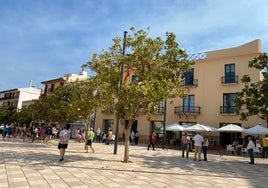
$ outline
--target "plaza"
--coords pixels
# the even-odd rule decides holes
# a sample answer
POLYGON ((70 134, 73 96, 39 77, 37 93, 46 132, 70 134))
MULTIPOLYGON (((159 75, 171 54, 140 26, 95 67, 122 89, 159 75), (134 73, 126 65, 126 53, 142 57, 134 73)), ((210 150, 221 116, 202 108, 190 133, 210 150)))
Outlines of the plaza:
POLYGON ((71 187, 81 188, 92 187, 104 188, 107 187, 126 187, 130 188, 153 187, 159 187, 163 188, 174 187, 186 188, 195 187, 217 187, 221 188, 226 187, 230 188, 267 187, 268 179, 268 159, 255 157, 255 165, 248 164, 249 160, 247 156, 226 155, 220 156, 218 151, 209 150, 208 161, 193 161, 194 152, 190 152, 189 159, 181 158, 181 151, 175 148, 165 150, 158 148, 154 151, 146 149, 146 145, 130 146, 130 156, 128 164, 121 161, 123 160, 124 147, 123 143, 119 143, 117 154, 113 154, 114 148, 114 144, 106 145, 102 143, 92 143, 96 153, 84 153, 84 143, 76 143, 71 139, 63 162, 59 162, 59 151, 57 148, 57 140, 47 143, 42 143, 38 141, 36 143, 24 142, 20 139, 13 139, 10 141, 4 141, 0 139, 0 188, 40 188, 53 187, 58 188, 62 187, 66 188, 71 187))

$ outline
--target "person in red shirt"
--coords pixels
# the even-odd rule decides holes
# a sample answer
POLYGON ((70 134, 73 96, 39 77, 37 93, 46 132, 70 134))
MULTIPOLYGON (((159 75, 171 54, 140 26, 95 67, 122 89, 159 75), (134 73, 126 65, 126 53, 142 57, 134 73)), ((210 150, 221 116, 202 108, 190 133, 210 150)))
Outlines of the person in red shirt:
POLYGON ((150 147, 154 148, 152 149, 155 150, 154 146, 155 136, 155 132, 153 131, 149 138, 149 141, 147 150, 149 150, 150 147))

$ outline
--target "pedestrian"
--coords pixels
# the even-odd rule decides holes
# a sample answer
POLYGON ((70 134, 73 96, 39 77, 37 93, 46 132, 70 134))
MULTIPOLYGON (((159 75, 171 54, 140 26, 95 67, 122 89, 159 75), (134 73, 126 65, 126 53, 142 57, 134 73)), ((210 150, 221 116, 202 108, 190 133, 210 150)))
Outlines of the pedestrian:
POLYGON ((100 144, 101 140, 101 129, 99 127, 96 132, 97 138, 97 142, 99 142, 100 144))
POLYGON ((12 138, 13 128, 12 124, 8 126, 7 135, 7 139, 8 141, 12 138))
POLYGON ((32 138, 32 144, 38 137, 38 127, 36 126, 34 127, 32 127, 32 136, 31 134, 32 138))
POLYGON ((4 124, 2 135, 4 141, 5 139, 6 135, 7 137, 8 129, 8 125, 6 124, 4 124))
POLYGON ((132 129, 130 137, 131 141, 131 145, 134 145, 135 133, 132 129))
POLYGON ((147 150, 149 150, 150 147, 154 148, 152 149, 155 150, 154 146, 155 136, 155 132, 153 131, 150 136, 149 139, 149 141, 147 150))
POLYGON ((264 135, 266 136, 262 139, 262 147, 263 145, 262 152, 262 158, 267 158, 268 154, 268 135, 264 135))
POLYGON ((88 147, 90 147, 90 148, 94 154, 94 150, 92 146, 92 141, 93 143, 95 132, 94 134, 93 128, 90 128, 90 129, 87 134, 87 139, 86 146, 85 149, 87 154, 88 152, 88 147))
POLYGON ((107 137, 106 140, 106 144, 109 145, 113 135, 113 133, 111 129, 109 129, 109 130, 106 137, 107 137))
POLYGON ((137 130, 135 134, 135 140, 134 138, 135 144, 136 145, 138 145, 139 141, 139 132, 137 130))
POLYGON ((207 154, 209 143, 209 141, 207 137, 205 137, 204 140, 202 150, 203 150, 203 154, 204 158, 203 161, 207 161, 207 154))
POLYGON ((200 133, 198 131, 197 133, 194 137, 194 151, 195 149, 194 159, 196 162, 197 158, 197 153, 198 155, 198 160, 201 161, 201 156, 202 144, 204 141, 204 140, 200 133))
POLYGON ((64 129, 60 131, 59 136, 60 141, 59 139, 58 149, 60 150, 60 156, 59 161, 63 161, 64 160, 65 150, 67 149, 69 140, 70 138, 70 124, 68 124, 63 128, 64 129))
POLYGON ((255 146, 254 142, 253 142, 251 137, 249 135, 248 140, 247 149, 248 155, 250 159, 249 165, 250 164, 254 164, 254 150, 255 146))
POLYGON ((189 147, 191 140, 190 142, 190 138, 187 134, 186 132, 182 137, 181 140, 182 154, 182 158, 184 158, 184 154, 186 151, 186 158, 190 157, 189 156, 189 147))

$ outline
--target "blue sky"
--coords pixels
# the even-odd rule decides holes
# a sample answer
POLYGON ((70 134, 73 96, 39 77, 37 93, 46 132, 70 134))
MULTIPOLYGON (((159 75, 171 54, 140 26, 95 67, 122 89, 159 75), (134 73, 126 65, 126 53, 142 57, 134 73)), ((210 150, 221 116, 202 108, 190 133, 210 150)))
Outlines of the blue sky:
POLYGON ((253 1, 241 0, 148 0, 0 0, 0 91, 17 88, 28 87, 31 79, 35 87, 44 88, 40 82, 60 77, 68 73, 80 73, 82 64, 91 59, 93 53, 100 53, 102 49, 107 50, 112 43, 112 37, 123 37, 123 32, 133 26, 136 30, 150 28, 149 36, 153 38, 160 36, 164 39, 165 32, 174 32, 180 47, 185 48, 188 54, 203 52, 213 50, 235 47, 256 39, 262 39, 262 51, 268 52, 268 15, 267 10, 268 0, 257 0, 253 1))

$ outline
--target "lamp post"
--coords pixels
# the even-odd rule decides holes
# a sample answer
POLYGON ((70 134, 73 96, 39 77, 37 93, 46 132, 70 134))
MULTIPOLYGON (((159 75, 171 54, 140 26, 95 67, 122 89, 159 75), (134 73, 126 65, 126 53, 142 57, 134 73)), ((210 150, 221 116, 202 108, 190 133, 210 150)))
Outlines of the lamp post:
MULTIPOLYGON (((117 114, 116 121, 116 128, 115 137, 114 150, 114 154, 117 154, 118 139, 119 133, 119 117, 117 114)), ((125 55, 126 39, 127 32, 128 31, 124 31, 123 47, 123 51, 122 53, 124 57, 125 55)), ((120 87, 120 91, 123 83, 123 81, 124 67, 122 64, 120 72, 121 74, 120 87)), ((120 95, 118 100, 120 101, 120 95)))
POLYGON ((163 141, 164 141, 163 145, 163 149, 165 149, 166 137, 166 121, 167 107, 167 99, 165 99, 164 102, 164 111, 163 126, 163 141))

